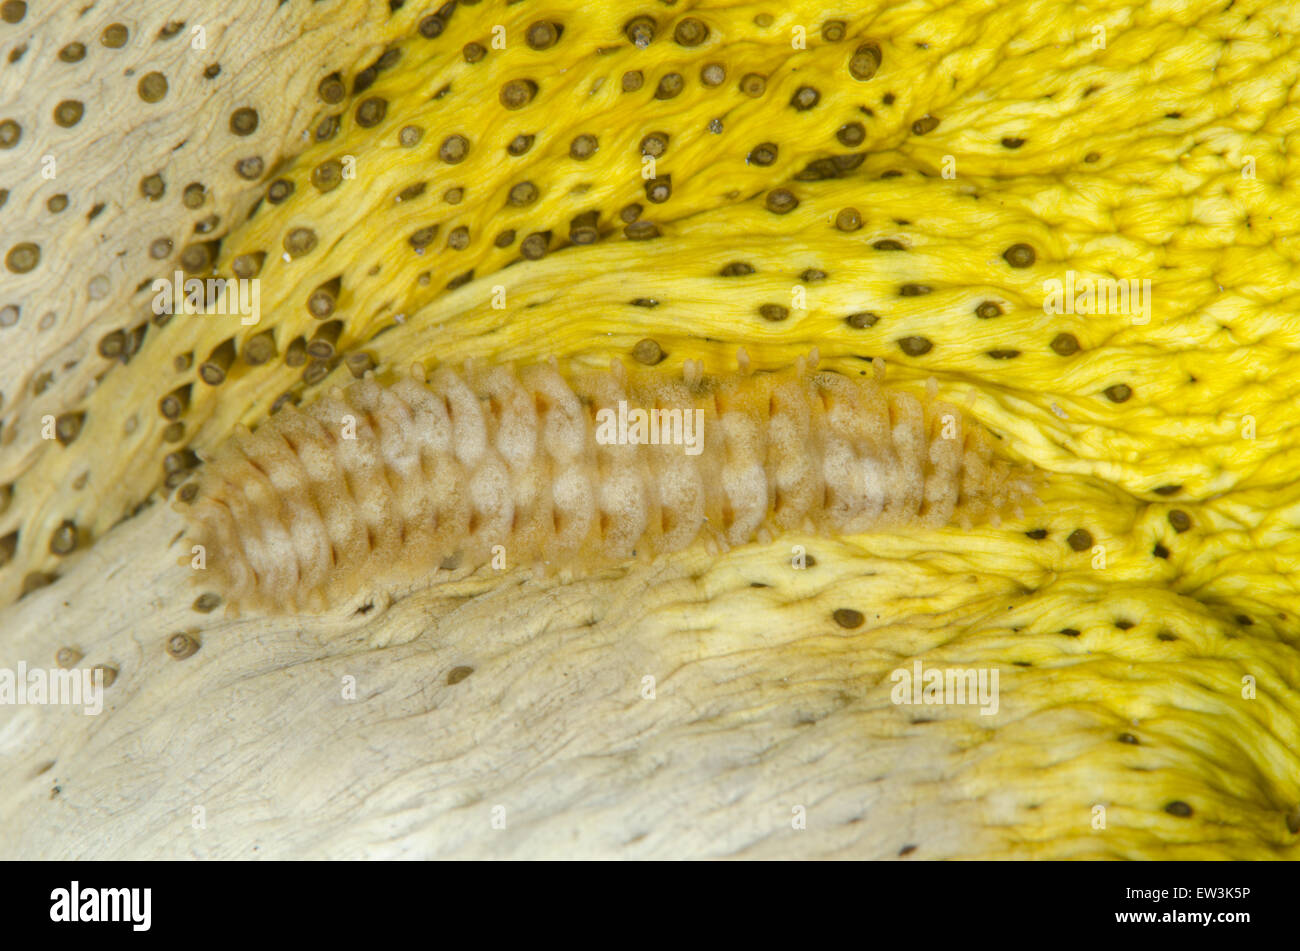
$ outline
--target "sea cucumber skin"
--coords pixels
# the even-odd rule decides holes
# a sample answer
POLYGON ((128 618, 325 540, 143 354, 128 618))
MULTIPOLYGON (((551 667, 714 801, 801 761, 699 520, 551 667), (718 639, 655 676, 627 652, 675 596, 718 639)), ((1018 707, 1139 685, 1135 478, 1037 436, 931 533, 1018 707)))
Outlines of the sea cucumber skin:
POLYGON ((1034 496, 1033 471, 996 456, 989 435, 952 404, 888 387, 879 380, 814 370, 804 362, 781 371, 708 377, 623 368, 564 376, 550 363, 521 368, 468 366, 463 373, 442 366, 425 380, 422 371, 389 386, 368 377, 300 409, 288 405, 253 432, 239 430, 205 463, 190 514, 192 541, 205 549, 204 587, 218 590, 236 613, 321 612, 380 591, 472 571, 503 552, 508 567, 607 563, 680 550, 703 537, 721 549, 796 529, 829 535, 965 524, 994 519, 1034 496), (620 400, 630 409, 701 410, 703 440, 696 456, 679 444, 607 444, 597 439, 599 410, 617 411, 620 400))

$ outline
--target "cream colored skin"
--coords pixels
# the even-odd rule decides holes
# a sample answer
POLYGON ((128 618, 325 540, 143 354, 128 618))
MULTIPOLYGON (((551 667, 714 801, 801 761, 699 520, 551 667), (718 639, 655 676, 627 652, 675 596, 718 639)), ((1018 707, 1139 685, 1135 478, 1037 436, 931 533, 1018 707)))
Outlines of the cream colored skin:
POLYGON ((718 560, 694 548, 663 561, 572 581, 488 575, 425 590, 362 616, 232 620, 191 610, 186 569, 139 552, 179 553, 180 518, 161 505, 120 526, 69 569, 66 579, 3 610, 3 665, 22 658, 51 665, 57 648, 71 643, 85 653, 81 665, 108 663, 120 669, 99 718, 50 707, 0 707, 0 858, 659 857, 896 856, 909 845, 911 858, 987 854, 997 849, 980 800, 960 801, 960 736, 981 726, 977 711, 923 726, 910 726, 915 712, 889 703, 889 683, 864 684, 860 673, 891 635, 870 629, 815 631, 780 608, 738 611, 740 598, 752 605, 759 579, 788 596, 819 601, 848 586, 824 541, 820 565, 798 573, 790 566, 788 543, 740 548, 718 560), (203 645, 191 658, 173 661, 163 648, 170 633, 191 630, 203 645), (470 666, 474 673, 452 685, 448 674, 470 666), (347 677, 355 678, 355 700, 342 699, 347 677), (814 646, 829 633, 834 649, 814 646))

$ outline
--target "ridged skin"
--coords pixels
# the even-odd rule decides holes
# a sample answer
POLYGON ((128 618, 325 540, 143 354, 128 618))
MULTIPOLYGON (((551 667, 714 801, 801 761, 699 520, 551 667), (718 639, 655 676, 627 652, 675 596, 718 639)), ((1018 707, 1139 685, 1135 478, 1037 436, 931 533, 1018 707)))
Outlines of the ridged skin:
POLYGON ((803 362, 779 372, 704 377, 692 366, 682 376, 612 367, 609 372, 562 376, 555 367, 438 369, 426 382, 421 371, 389 387, 367 378, 299 410, 288 406, 253 433, 240 431, 206 464, 191 512, 194 540, 205 548, 204 586, 218 588, 234 610, 272 613, 330 609, 364 592, 471 571, 495 557, 507 567, 614 561, 680 550, 703 536, 723 548, 797 529, 829 535, 977 522, 1014 508, 1034 492, 1032 473, 994 455, 991 439, 951 404, 889 388, 876 380, 817 370, 803 362), (674 445, 607 443, 598 437, 605 409, 616 415, 621 400, 631 409, 699 411, 698 452, 688 452, 689 428, 674 445))

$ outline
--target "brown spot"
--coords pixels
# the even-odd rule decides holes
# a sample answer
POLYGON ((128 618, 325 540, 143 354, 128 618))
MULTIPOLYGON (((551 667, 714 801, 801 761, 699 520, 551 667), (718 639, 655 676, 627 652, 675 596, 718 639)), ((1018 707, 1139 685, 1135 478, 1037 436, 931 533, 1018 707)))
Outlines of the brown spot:
POLYGON ((841 210, 837 215, 835 221, 835 227, 842 232, 851 232, 859 230, 862 226, 862 219, 860 214, 856 208, 849 207, 841 210))
POLYGON ((744 94, 752 98, 757 98, 763 95, 766 87, 766 78, 760 74, 754 73, 749 73, 742 76, 738 86, 744 94))
POLYGON ((861 81, 867 81, 874 77, 882 63, 882 55, 879 46, 874 43, 867 43, 859 46, 849 61, 849 70, 854 79, 861 81))
POLYGON ((190 392, 194 387, 194 383, 183 383, 159 401, 159 411, 165 420, 178 420, 190 405, 190 392))
POLYGON ((441 16, 435 15, 428 15, 420 20, 417 29, 421 36, 430 39, 436 38, 443 33, 446 25, 445 21, 441 16))
POLYGON ((242 358, 247 365, 258 366, 267 363, 277 355, 277 350, 273 330, 268 329, 254 335, 245 342, 241 352, 242 358))
POLYGON ((863 311, 851 314, 845 318, 846 323, 851 327, 855 329, 866 329, 872 327, 878 322, 879 318, 877 314, 863 311))
POLYGON ((387 100, 381 97, 375 96, 366 98, 358 106, 355 113, 357 124, 365 128, 371 128, 380 123, 386 115, 388 104, 387 100))
POLYGON ((84 105, 78 100, 64 100, 56 105, 53 115, 55 123, 62 127, 69 128, 76 125, 82 118, 84 114, 84 105))
POLYGON ((759 310, 760 316, 767 321, 776 322, 783 321, 787 319, 789 315, 789 309, 783 305, 771 303, 760 305, 759 310))
POLYGON ((535 202, 539 196, 538 188, 532 182, 522 182, 512 187, 509 193, 507 205, 515 207, 525 207, 535 202))
POLYGON ((1092 548, 1094 541, 1093 536, 1085 529, 1079 528, 1070 533, 1066 540, 1069 547, 1076 552, 1082 552, 1092 548))
POLYGON ((153 71, 142 77, 137 84, 137 91, 140 98, 147 103, 155 103, 161 101, 166 95, 168 91, 168 83, 165 76, 161 72, 153 71))
POLYGON ((653 203, 663 203, 671 197, 672 188, 671 183, 671 176, 662 176, 644 182, 644 188, 647 200, 653 203))
POLYGON ((1057 354, 1061 356, 1069 356, 1077 352, 1080 348, 1079 342, 1073 334, 1067 333, 1060 333, 1054 337, 1050 344, 1051 349, 1057 354))
POLYGON ((78 528, 74 521, 65 519, 55 531, 51 537, 49 544, 49 549, 52 554, 59 555, 68 555, 78 547, 78 528))
POLYGON ((362 350, 348 354, 345 358, 345 365, 351 375, 358 380, 365 377, 366 373, 374 369, 377 364, 372 355, 362 350))
POLYGON ((797 111, 808 111, 815 107, 820 101, 820 92, 811 86, 800 86, 793 94, 790 100, 790 105, 797 111))
POLYGON ((65 446, 76 440, 81 431, 86 413, 78 411, 62 414, 56 418, 55 428, 56 441, 65 446))
POLYGON ((342 321, 333 320, 319 326, 308 343, 306 349, 307 355, 319 361, 327 361, 335 355, 336 345, 342 329, 342 321))
POLYGON ((583 134, 574 138, 571 144, 569 152, 571 158, 581 161, 590 158, 598 149, 598 141, 596 136, 589 134, 583 134))
POLYGON ((1169 803, 1163 809, 1169 814, 1176 817, 1185 818, 1193 816, 1193 808, 1185 802, 1176 800, 1169 803))
POLYGON ((266 256, 265 252, 259 252, 248 254, 242 254, 235 257, 232 262, 232 269, 237 277, 247 279, 257 276, 261 270, 266 256))
POLYGON ((683 47, 692 47, 697 46, 704 42, 709 36, 709 28, 704 22, 694 17, 686 17, 679 22, 674 31, 674 41, 683 47))
POLYGON ((624 26, 624 32, 630 42, 639 48, 645 48, 654 40, 657 29, 656 21, 652 17, 645 15, 640 15, 628 20, 624 26))
POLYGON ((457 666, 450 670, 447 677, 447 684, 450 686, 456 685, 464 680, 474 672, 474 668, 467 666, 457 666))
POLYGON ((666 355, 659 343, 652 339, 646 338, 638 342, 633 349, 632 356, 637 362, 649 366, 656 365, 664 360, 666 355))
POLYGON ((449 164, 456 164, 464 160, 470 151, 470 142, 464 135, 454 134, 445 139, 439 149, 439 157, 449 164))
POLYGON ((766 142, 758 145, 747 155, 747 162, 763 167, 770 166, 776 161, 779 151, 779 147, 776 143, 766 142))
POLYGON ((1176 533, 1182 534, 1191 528, 1191 520, 1185 511, 1178 509, 1172 509, 1167 516, 1167 520, 1176 533))
POLYGON ((558 41, 563 31, 563 25, 549 21, 539 21, 530 25, 526 31, 525 38, 529 47, 539 51, 549 49, 558 41))
POLYGON ((153 173, 142 178, 139 186, 141 195, 151 201, 158 201, 165 193, 165 183, 160 173, 153 173))
POLYGON ((656 88, 654 96, 655 100, 667 100, 675 98, 683 91, 685 85, 684 78, 680 73, 670 72, 661 78, 656 88))
POLYGON ((592 210, 575 216, 570 222, 569 240, 576 244, 584 245, 596 242, 600 236, 597 226, 599 210, 592 210))
POLYGON ((323 101, 329 104, 336 104, 342 100, 346 94, 346 88, 339 73, 335 72, 325 77, 318 83, 317 90, 318 94, 323 101))
POLYGON ((97 349, 100 355, 110 359, 121 356, 125 348, 127 335, 124 330, 115 330, 103 336, 98 342, 97 349))
POLYGON ((624 73, 621 82, 623 93, 634 92, 640 89, 644 82, 644 76, 641 70, 632 70, 624 73))
POLYGON ((508 82, 502 86, 499 96, 500 103, 507 109, 514 110, 522 108, 529 104, 535 96, 538 90, 537 84, 530 80, 521 79, 508 82))
POLYGON ((70 669, 74 667, 82 660, 84 655, 74 647, 69 646, 65 646, 60 648, 56 651, 55 658, 56 665, 62 669, 70 669))
POLYGON ((165 649, 168 656, 175 660, 184 660, 194 655, 199 649, 199 642, 188 633, 178 632, 170 636, 166 643, 165 649))
POLYGON ((907 336, 898 339, 896 342, 906 355, 914 357, 922 356, 932 351, 933 345, 930 340, 922 336, 907 336))
POLYGON ((113 23, 104 28, 100 36, 100 42, 105 48, 117 49, 125 46, 129 35, 128 29, 122 23, 113 23))
POLYGON ((539 260, 545 256, 549 248, 550 238, 550 232, 537 232, 527 236, 520 244, 520 253, 526 260, 539 260))
POLYGON ((311 228, 299 227, 291 230, 285 237, 283 243, 284 249, 291 257, 296 258, 311 252, 316 247, 318 240, 316 233, 311 228))
POLYGON ((39 246, 30 242, 23 242, 12 247, 6 255, 5 263, 8 270, 18 274, 30 272, 39 264, 41 257, 41 251, 39 246))
POLYGON ((865 141, 865 128, 861 122, 851 122, 840 127, 836 133, 836 137, 839 142, 847 147, 855 147, 865 141))
POLYGON ((0 149, 9 149, 15 147, 21 139, 22 131, 21 126, 15 121, 11 119, 6 119, 0 122, 0 149))
POLYGON ((845 608, 839 608, 834 611, 832 616, 835 622, 840 626, 846 629, 854 629, 861 626, 864 622, 864 615, 859 611, 855 609, 845 608))
POLYGON ((1123 403, 1132 397, 1132 389, 1128 384, 1120 383, 1108 387, 1103 391, 1105 396, 1113 403, 1123 403))
POLYGON ((301 334, 289 343, 290 344, 286 351, 284 361, 286 366, 293 368, 299 367, 306 363, 306 339, 301 334))
POLYGON ((225 381, 227 373, 235 358, 236 354, 235 339, 231 337, 224 341, 213 349, 199 368, 199 377, 206 383, 213 386, 219 385, 225 381))
POLYGON ((919 136, 927 134, 937 128, 941 121, 937 116, 927 115, 913 122, 912 127, 912 133, 919 136))
POLYGON ((624 229, 624 235, 631 240, 645 240, 660 237, 660 232, 658 228, 654 223, 647 221, 636 221, 627 225, 624 229))
POLYGON ((658 158, 665 154, 670 141, 670 135, 666 132, 657 131, 645 135, 640 142, 640 150, 642 154, 658 158))
POLYGON ((2 567, 10 562, 17 549, 19 537, 19 532, 16 530, 0 537, 0 567, 2 567))
POLYGON ((259 116, 255 109, 248 107, 242 107, 233 111, 229 119, 229 128, 232 133, 238 136, 247 136, 255 132, 259 124, 259 116))
POLYGON ((766 208, 771 212, 777 214, 786 214, 794 210, 800 204, 797 198, 790 190, 781 188, 769 192, 765 201, 766 208))
POLYGON ((1030 245, 1023 243, 1017 243, 1007 248, 1003 255, 1008 264, 1015 268, 1026 268, 1032 266, 1036 260, 1036 252, 1030 245))
POLYGON ((267 191, 267 199, 273 204, 280 204, 293 194, 296 186, 291 180, 281 178, 272 182, 267 191))
POLYGON ((311 181, 314 187, 322 193, 327 193, 342 184, 343 168, 341 163, 336 160, 328 160, 316 166, 311 172, 311 181))

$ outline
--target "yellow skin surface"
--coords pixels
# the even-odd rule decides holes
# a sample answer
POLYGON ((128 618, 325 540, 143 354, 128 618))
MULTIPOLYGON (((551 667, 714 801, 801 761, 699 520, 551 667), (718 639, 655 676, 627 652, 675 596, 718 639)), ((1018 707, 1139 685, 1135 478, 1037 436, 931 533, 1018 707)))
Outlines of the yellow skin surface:
MULTIPOLYGON (((424 10, 402 9, 388 27, 403 56, 367 90, 317 114, 344 113, 337 137, 304 147, 274 174, 297 185, 288 201, 263 205, 224 238, 217 272, 229 276, 235 258, 264 250, 261 324, 243 328, 235 317, 179 317, 149 332, 140 355, 63 408, 88 413, 75 442, 40 444, 25 455, 0 532, 22 529, 14 558, 0 570, 0 597, 12 602, 31 573, 61 570, 46 541, 66 518, 95 540, 161 483, 168 444, 156 401, 192 381, 184 445, 209 453, 240 423, 255 425, 285 391, 303 399, 351 378, 345 365, 310 386, 282 358, 290 341, 319 327, 305 305, 314 288, 341 275, 339 353, 367 353, 384 379, 418 362, 569 360, 599 368, 649 337, 666 353, 664 371, 698 358, 710 373, 730 368, 741 345, 760 367, 780 367, 816 345, 825 363, 853 373, 882 356, 893 383, 919 390, 927 379, 1001 437, 1007 455, 1049 473, 1042 505, 1015 524, 818 542, 819 576, 785 571, 791 539, 699 560, 709 598, 691 606, 690 628, 717 628, 737 651, 772 626, 806 630, 789 662, 812 666, 837 655, 835 609, 859 609, 879 664, 855 672, 866 690, 887 693, 889 671, 912 662, 1000 668, 1003 709, 991 721, 966 708, 930 707, 913 714, 947 722, 964 766, 958 787, 916 793, 982 801, 999 856, 1296 857, 1300 852, 1300 661, 1296 644, 1300 440, 1290 411, 1300 390, 1295 174, 1300 115, 1293 90, 1300 14, 1286 2, 1195 2, 1178 8, 1058 3, 870 4, 853 15, 809 5, 705 4, 693 8, 574 2, 460 7, 436 41, 414 33, 424 10), (1148 324, 1126 315, 1043 314, 1044 280, 1080 277, 1150 279, 1154 306, 1148 324), (280 356, 259 368, 236 361, 219 387, 196 382, 195 369, 217 345, 274 328, 280 356), (656 173, 673 181, 667 202, 646 201, 639 142, 655 130, 670 134, 656 173), (864 151, 864 161, 836 181, 793 180, 811 160, 864 151), (353 155, 357 174, 323 195, 310 182, 312 168, 353 155), (867 40, 880 44, 882 67, 866 82, 849 75, 849 57, 867 40), (507 111, 497 97, 502 83, 523 77, 541 87, 529 106, 507 111), (656 40, 643 50, 628 44, 621 25, 647 11, 660 21, 656 40), (565 247, 571 219, 599 208, 600 242, 565 247), (672 42, 673 25, 688 14, 708 22, 710 38, 693 49, 672 42), (636 201, 660 236, 628 240, 618 211, 636 201), (564 23, 559 43, 539 52, 522 42, 530 23, 564 23), (283 237, 298 226, 318 232, 313 252, 282 260, 283 237), (352 121, 358 103, 374 95, 388 99, 386 118, 371 129, 352 121), (555 235, 543 260, 518 261, 521 239, 547 229, 555 235), (471 65, 460 52, 467 41, 488 44, 500 24, 508 42, 471 65), (454 132, 472 140, 464 162, 441 162, 438 147, 454 132), (530 180, 541 194, 529 207, 506 208, 510 187, 530 180), (686 79, 681 96, 655 100, 658 78, 675 69, 686 79), (782 216, 764 207, 771 190, 788 187, 800 205, 782 216), (568 155, 579 134, 597 134, 600 150, 583 162, 568 155), (1013 269, 1002 254, 1018 242, 1035 249, 1033 265, 1013 269), (780 157, 766 168, 745 160, 755 145, 777 142, 780 157), (803 113, 788 104, 799 86, 816 87, 821 102, 803 113), (835 131, 856 120, 866 127, 862 145, 845 149, 835 131), (823 41, 819 26, 833 16, 847 20, 845 40, 823 41), (751 99, 737 85, 751 71, 767 76, 764 94, 751 99), (844 233, 833 222, 844 207, 860 211, 862 229, 844 233), (761 592, 735 580, 759 565, 772 575, 761 592), (407 237, 431 223, 440 231, 422 255, 407 237), (725 63, 725 83, 703 87, 701 66, 725 63), (398 133, 412 123, 426 129, 418 146, 402 148, 398 133), (505 153, 516 134, 537 135, 526 155, 505 153), (779 323, 758 315, 767 302, 792 308, 779 323), (471 229, 468 248, 445 247, 458 225, 471 229), (642 69, 642 89, 623 93, 621 76, 642 69), (929 352, 910 356, 897 341, 927 339, 929 352), (719 276, 732 261, 749 262, 755 274, 719 276), (880 319, 861 329, 844 318, 867 310, 880 319), (1061 333, 1078 340, 1075 354, 1052 349, 1061 333), (424 194, 397 203, 396 194, 420 181, 424 194), (988 320, 974 314, 985 300, 1004 312, 988 320), (519 233, 505 250, 492 242, 506 228, 519 233), (472 268, 476 278, 450 291, 447 282, 472 268), (808 48, 792 49, 792 29, 803 26, 808 48), (927 285, 930 294, 900 296, 905 284, 927 285), (940 124, 918 135, 913 124, 929 115, 940 124), (1121 383, 1131 392, 1119 403, 1104 394, 1121 383)), ((661 611, 645 622, 670 637, 682 618, 661 611)))

